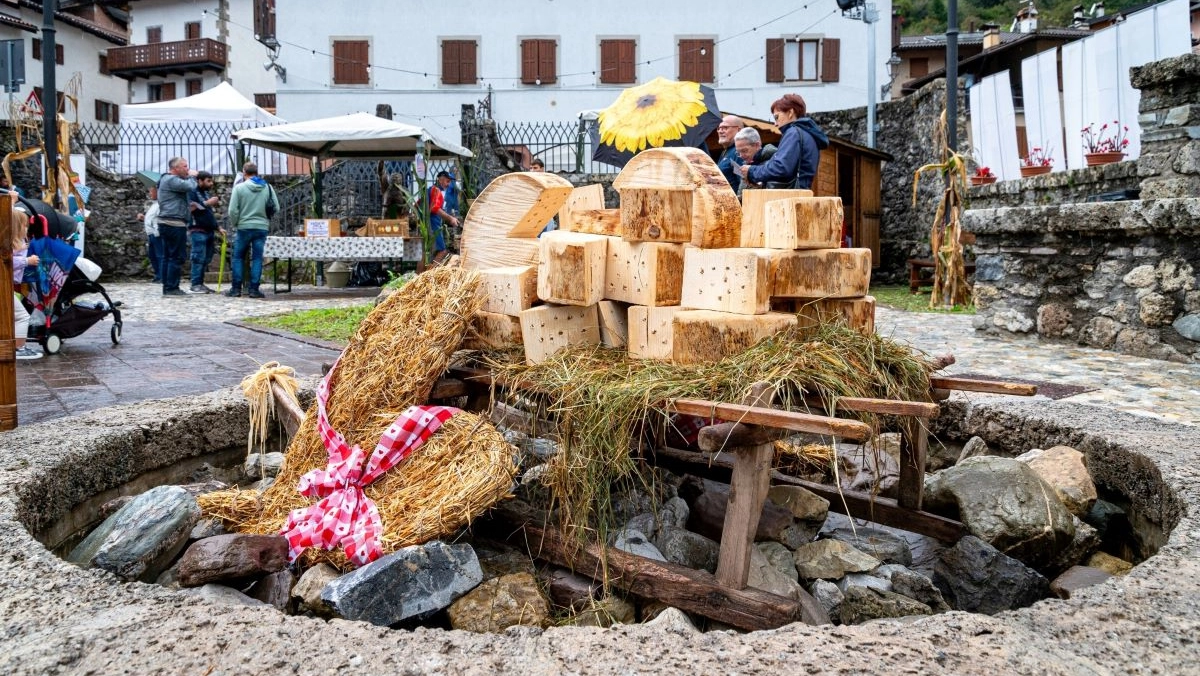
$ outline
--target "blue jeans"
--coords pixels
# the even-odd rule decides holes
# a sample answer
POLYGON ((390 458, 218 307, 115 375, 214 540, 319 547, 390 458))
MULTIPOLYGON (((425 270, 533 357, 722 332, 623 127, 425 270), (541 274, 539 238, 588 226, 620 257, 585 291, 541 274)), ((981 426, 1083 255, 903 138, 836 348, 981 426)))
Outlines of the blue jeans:
POLYGON ((160 239, 163 249, 162 269, 160 270, 164 292, 179 289, 183 265, 187 248, 187 228, 183 226, 171 226, 160 223, 160 239))
POLYGON ((249 275, 249 290, 257 290, 260 284, 263 264, 263 251, 268 231, 264 229, 239 229, 236 233, 236 237, 233 250, 233 261, 231 267, 231 289, 240 290, 243 284, 243 275, 242 266, 247 250, 251 252, 251 259, 249 275))
POLYGON ((154 277, 154 281, 161 282, 162 263, 163 255, 163 245, 160 237, 153 235, 147 235, 147 255, 154 277))
POLYGON ((198 286, 204 284, 204 275, 215 254, 215 233, 202 231, 190 231, 191 251, 190 255, 191 267, 190 277, 192 286, 198 286))

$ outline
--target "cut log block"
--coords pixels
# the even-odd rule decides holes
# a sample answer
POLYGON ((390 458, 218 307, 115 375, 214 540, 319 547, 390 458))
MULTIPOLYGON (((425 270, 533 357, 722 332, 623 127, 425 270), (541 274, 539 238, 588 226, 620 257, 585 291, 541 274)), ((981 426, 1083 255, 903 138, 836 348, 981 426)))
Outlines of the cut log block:
POLYGON ((605 266, 609 237, 568 232, 550 231, 539 238, 541 250, 537 279, 537 296, 544 301, 567 305, 593 306, 603 298, 605 266))
POLYGON ((621 348, 626 348, 628 343, 629 328, 628 315, 629 305, 623 302, 608 300, 602 300, 597 306, 601 344, 608 347, 621 348))
MULTIPOLYGON (((586 230, 580 230, 577 226, 577 215, 580 211, 604 209, 604 187, 598 183, 585 186, 576 187, 570 193, 559 212, 559 230, 575 232, 591 232, 586 230)), ((617 234, 615 233, 589 233, 593 234, 617 234)))
POLYGON ((672 328, 672 361, 677 364, 691 364, 713 362, 730 355, 740 353, 766 337, 798 324, 796 315, 783 313, 770 313, 759 315, 742 315, 704 310, 685 310, 675 313, 672 328))
POLYGON ((741 239, 741 207, 736 196, 713 161, 704 151, 694 148, 652 148, 637 154, 622 170, 614 180, 613 187, 621 193, 621 202, 624 207, 626 189, 691 189, 691 244, 704 248, 722 248, 739 246, 741 239))
POLYGON ((463 222, 463 235, 460 246, 463 266, 471 270, 537 264, 539 250, 536 236, 560 209, 572 190, 571 184, 559 176, 543 172, 517 172, 502 175, 493 180, 473 202, 463 222))
POLYGON ((652 307, 634 305, 629 307, 628 316, 628 353, 630 357, 638 359, 652 359, 668 361, 672 358, 674 341, 673 322, 674 316, 682 309, 678 306, 652 307))
MULTIPOLYGON (((770 259, 772 296, 799 298, 853 298, 867 295, 870 283, 871 261, 871 250, 864 248, 846 248, 803 251, 771 251, 767 255, 770 259)), ((759 253, 770 250, 758 249, 759 253)), ((685 265, 685 286, 687 281, 685 265)))
POLYGON ((523 341, 527 364, 540 363, 563 347, 579 344, 596 344, 600 343, 597 309, 595 305, 584 307, 576 306, 542 305, 523 311, 520 316, 523 341))
POLYGON ((684 256, 682 297, 679 305, 689 309, 710 310, 748 315, 763 314, 770 311, 771 284, 771 259, 763 254, 764 249, 707 249, 687 248, 684 256))
POLYGON ((729 245, 753 248, 766 247, 765 241, 766 205, 774 201, 785 199, 801 197, 812 197, 812 190, 790 190, 748 189, 742 192, 742 205, 741 235, 739 245, 729 245))
POLYGON ((796 197, 769 202, 765 205, 764 242, 761 246, 766 248, 790 250, 839 248, 840 244, 844 217, 841 197, 796 197))
POLYGON ((518 316, 484 311, 480 311, 472 319, 470 329, 463 342, 463 349, 499 349, 513 347, 521 347, 523 343, 522 337, 521 322, 518 316))
POLYGON ((782 307, 790 306, 792 312, 796 313, 801 327, 807 328, 839 321, 843 321, 851 328, 866 334, 874 333, 874 322, 876 302, 874 296, 866 296, 861 298, 841 299, 824 298, 820 299, 778 299, 778 307, 776 299, 772 299, 772 309, 783 311, 782 307))
POLYGON ((624 240, 631 242, 689 243, 692 236, 692 188, 628 188, 621 191, 621 235, 624 240))
MULTIPOLYGON (((586 209, 577 211, 572 214, 572 227, 566 230, 583 233, 619 237, 621 233, 621 220, 619 207, 612 209, 586 209)), ((560 225, 560 230, 565 230, 560 225)))
POLYGON ((683 281, 683 267, 684 245, 647 242, 630 242, 612 238, 608 244, 605 272, 605 298, 646 306, 671 306, 680 304, 683 281))
POLYGON ((480 293, 484 300, 483 311, 508 315, 516 317, 522 311, 528 309, 538 302, 537 291, 538 268, 532 266, 515 266, 480 270, 480 293))

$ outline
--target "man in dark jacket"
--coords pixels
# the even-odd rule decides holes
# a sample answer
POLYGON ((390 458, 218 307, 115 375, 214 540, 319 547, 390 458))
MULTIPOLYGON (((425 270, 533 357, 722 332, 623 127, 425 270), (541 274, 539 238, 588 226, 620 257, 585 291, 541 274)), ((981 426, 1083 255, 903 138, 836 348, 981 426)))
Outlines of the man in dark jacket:
POLYGON ((204 275, 215 254, 215 241, 217 232, 224 236, 224 230, 219 228, 213 207, 219 204, 219 198, 210 194, 214 180, 212 174, 206 171, 199 171, 196 176, 197 188, 189 192, 189 205, 191 212, 192 222, 188 229, 191 245, 191 281, 190 292, 196 294, 213 293, 213 290, 204 284, 204 275))
POLYGON ((198 186, 194 178, 196 172, 190 170, 187 159, 182 157, 175 157, 169 160, 168 173, 162 175, 157 186, 159 209, 158 223, 163 252, 161 276, 164 296, 182 296, 186 295, 179 287, 187 244, 187 229, 191 219, 188 194, 198 186))
MULTIPOLYGON (((756 129, 748 127, 738 132, 734 139, 734 146, 743 166, 764 164, 772 158, 776 152, 776 146, 769 144, 763 146, 760 134, 756 129)), ((751 183, 748 179, 740 182, 738 193, 740 195, 744 189, 759 188, 775 188, 775 185, 759 185, 751 183)))

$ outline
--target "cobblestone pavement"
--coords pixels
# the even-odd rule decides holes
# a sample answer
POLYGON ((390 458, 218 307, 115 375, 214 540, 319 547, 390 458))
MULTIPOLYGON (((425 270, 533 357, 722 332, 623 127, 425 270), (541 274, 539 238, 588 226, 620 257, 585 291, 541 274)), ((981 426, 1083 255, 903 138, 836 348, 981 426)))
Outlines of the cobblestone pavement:
MULTIPOLYGON (((46 420, 110 405, 201 392, 236 385, 262 362, 275 360, 294 368, 302 375, 319 375, 321 365, 337 355, 333 349, 254 331, 227 323, 248 317, 308 308, 340 307, 370 302, 377 289, 331 289, 297 285, 292 294, 275 294, 268 290, 266 300, 205 295, 163 298, 158 285, 147 283, 118 283, 105 285, 112 298, 123 302, 124 335, 121 346, 111 345, 107 319, 78 337, 65 341, 60 354, 18 364, 18 411, 21 424, 46 420)), ((877 331, 930 354, 954 353, 957 362, 945 371, 952 374, 975 374, 1076 386, 1086 391, 1064 398, 1072 402, 1098 405, 1186 424, 1200 424, 1200 366, 1146 359, 1064 343, 1041 342, 1033 338, 988 336, 972 330, 970 316, 902 312, 880 307, 877 314, 877 331)))

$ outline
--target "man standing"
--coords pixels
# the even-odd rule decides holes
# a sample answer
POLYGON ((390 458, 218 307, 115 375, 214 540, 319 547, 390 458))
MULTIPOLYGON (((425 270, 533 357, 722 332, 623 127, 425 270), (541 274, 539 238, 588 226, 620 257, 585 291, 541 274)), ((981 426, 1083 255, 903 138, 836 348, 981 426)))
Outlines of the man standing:
POLYGON ((457 218, 445 209, 444 192, 452 181, 448 172, 442 170, 436 175, 435 184, 429 188, 430 232, 435 236, 433 263, 440 264, 446 256, 446 247, 442 224, 445 222, 457 227, 459 222, 457 218))
POLYGON ((157 188, 159 209, 158 222, 163 254, 160 273, 162 280, 164 296, 181 296, 186 295, 179 287, 187 244, 187 229, 191 220, 188 194, 198 186, 193 177, 196 173, 189 170, 188 161, 182 157, 174 157, 169 160, 169 171, 160 178, 157 188))
POLYGON ((197 188, 189 193, 189 204, 191 211, 192 223, 188 230, 191 244, 191 256, 190 293, 203 294, 213 293, 213 290, 204 284, 204 275, 215 253, 215 236, 218 231, 224 236, 224 231, 219 228, 213 207, 219 203, 219 198, 209 194, 213 187, 213 176, 208 171, 199 171, 196 176, 197 188))
POLYGON ((735 169, 743 163, 736 152, 734 145, 734 136, 746 125, 738 115, 725 115, 717 128, 718 138, 722 151, 716 159, 718 167, 726 178, 731 188, 737 193, 740 185, 741 176, 735 169))
POLYGON ((240 297, 242 288, 243 276, 242 266, 247 249, 251 254, 248 291, 249 298, 265 298, 260 289, 264 243, 268 233, 269 221, 266 207, 271 203, 273 212, 279 210, 279 203, 273 189, 258 174, 256 163, 248 162, 242 167, 246 180, 234 188, 231 194, 228 216, 231 229, 236 231, 231 270, 231 288, 224 294, 229 297, 240 297))

